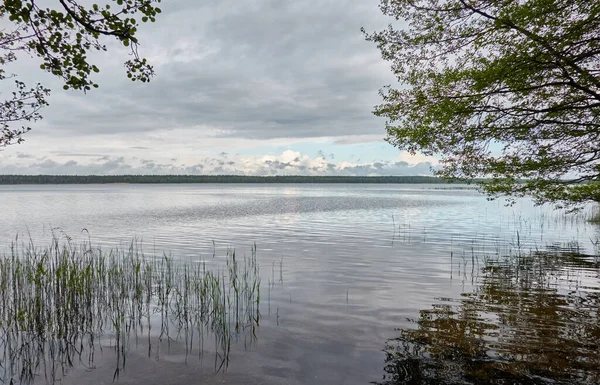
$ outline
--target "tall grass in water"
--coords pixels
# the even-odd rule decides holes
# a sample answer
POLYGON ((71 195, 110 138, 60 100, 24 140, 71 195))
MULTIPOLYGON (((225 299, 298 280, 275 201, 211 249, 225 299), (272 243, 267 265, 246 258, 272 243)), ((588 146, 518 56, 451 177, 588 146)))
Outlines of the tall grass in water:
POLYGON ((101 339, 110 336, 117 360, 114 376, 118 376, 126 361, 127 348, 133 339, 147 343, 149 356, 153 353, 153 348, 178 340, 185 344, 186 359, 191 353, 204 357, 204 340, 214 338, 215 370, 227 368, 232 340, 241 336, 252 341, 259 323, 260 281, 255 245, 249 257, 239 258, 233 250, 228 250, 225 257, 226 262, 220 269, 208 269, 205 263, 181 262, 168 257, 145 257, 139 243, 133 241, 127 248, 115 248, 105 251, 100 248, 94 248, 87 242, 77 245, 54 238, 49 247, 37 248, 32 244, 14 244, 0 259, 0 380, 9 383, 28 383, 41 374, 50 383, 63 376, 68 369, 78 363, 92 368, 96 351, 102 348, 101 339))

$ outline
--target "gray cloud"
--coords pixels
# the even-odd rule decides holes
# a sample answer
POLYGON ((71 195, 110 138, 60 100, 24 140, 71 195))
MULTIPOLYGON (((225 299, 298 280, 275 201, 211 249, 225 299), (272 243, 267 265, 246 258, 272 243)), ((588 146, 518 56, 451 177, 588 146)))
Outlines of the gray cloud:
POLYGON ((7 156, 0 160, 0 173, 109 174, 137 173, 238 174, 261 175, 293 174, 386 175, 429 175, 429 164, 421 160, 416 164, 398 164, 394 160, 372 161, 383 156, 371 147, 360 148, 361 144, 379 142, 385 134, 384 122, 371 114, 372 106, 380 102, 379 87, 394 82, 393 76, 374 45, 364 40, 359 27, 371 30, 385 28, 389 21, 381 15, 377 0, 307 0, 303 2, 210 0, 179 0, 162 4, 163 12, 155 24, 143 25, 140 30, 140 54, 147 57, 155 67, 157 75, 149 84, 133 83, 126 78, 122 62, 128 59, 127 50, 106 39, 109 52, 89 54, 102 71, 94 77, 101 87, 86 94, 63 90, 59 80, 40 71, 35 59, 22 57, 14 69, 28 84, 40 81, 53 90, 49 107, 43 110, 44 119, 34 125, 24 144, 18 146, 23 155, 7 149, 7 156), (238 155, 280 152, 287 148, 301 148, 304 154, 260 155, 250 156, 238 155), (355 146, 348 152, 341 146, 355 146))
MULTIPOLYGON (((86 94, 61 91, 56 79, 49 83, 55 91, 51 99, 52 106, 46 110, 45 130, 60 135, 85 137, 100 134, 124 135, 134 133, 168 132, 175 129, 200 132, 207 137, 228 137, 258 139, 284 138, 339 137, 351 135, 382 134, 383 122, 371 115, 372 105, 379 103, 378 88, 392 80, 387 64, 382 61, 374 45, 365 41, 360 31, 361 26, 373 29, 387 25, 377 6, 377 1, 349 0, 309 0, 301 2, 279 2, 268 0, 242 2, 230 0, 205 2, 201 5, 192 0, 164 3, 163 12, 155 25, 144 26, 141 32, 141 53, 149 57, 157 70, 157 77, 149 84, 132 83, 125 78, 120 62, 122 55, 97 55, 101 70, 96 79, 102 88, 86 94)), ((109 50, 122 53, 114 44, 109 44, 109 50)), ((129 148, 142 150, 151 148, 137 145, 129 148)))
POLYGON ((350 137, 337 139, 332 143, 336 145, 341 145, 360 144, 372 142, 381 142, 384 136, 383 131, 378 134, 366 135, 355 135, 350 137))

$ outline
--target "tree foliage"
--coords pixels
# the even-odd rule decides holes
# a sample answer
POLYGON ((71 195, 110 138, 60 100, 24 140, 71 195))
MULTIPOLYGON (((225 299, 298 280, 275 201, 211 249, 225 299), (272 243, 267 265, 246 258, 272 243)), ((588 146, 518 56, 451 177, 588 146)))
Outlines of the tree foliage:
POLYGON ((513 201, 514 197, 532 195, 538 203, 553 202, 559 205, 576 205, 588 201, 600 201, 600 2, 585 0, 381 0, 382 12, 405 25, 399 28, 390 25, 388 29, 366 35, 367 39, 376 43, 384 59, 389 61, 400 84, 399 88, 385 87, 380 91, 384 102, 375 108, 374 114, 387 118, 388 141, 402 150, 441 155, 442 167, 436 173, 446 177, 468 178, 483 177, 493 179, 481 187, 493 198, 505 194, 513 201))
POLYGON ((28 123, 42 118, 38 111, 47 104, 46 98, 51 91, 40 84, 29 87, 17 79, 17 74, 6 73, 6 65, 26 55, 42 58, 40 69, 59 77, 63 80, 65 91, 69 89, 87 91, 99 86, 93 79, 93 74, 101 70, 88 59, 89 51, 107 51, 102 38, 114 38, 130 50, 131 58, 125 62, 127 76, 132 80, 148 82, 155 72, 147 60, 138 55, 138 41, 136 34, 140 23, 154 22, 161 9, 155 5, 161 0, 116 0, 102 5, 94 4, 85 7, 74 0, 37 1, 33 0, 5 0, 0 6, 0 18, 9 25, 0 31, 0 81, 15 80, 14 92, 9 95, 2 95, 7 99, 0 103, 0 147, 22 141, 22 134, 30 130, 28 123), (22 127, 14 128, 15 123, 22 127))

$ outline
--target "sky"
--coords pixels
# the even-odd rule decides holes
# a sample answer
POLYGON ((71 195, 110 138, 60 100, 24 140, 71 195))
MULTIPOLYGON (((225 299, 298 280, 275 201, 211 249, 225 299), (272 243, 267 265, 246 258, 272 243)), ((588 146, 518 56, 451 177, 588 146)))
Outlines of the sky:
POLYGON ((13 69, 27 83, 41 82, 53 91, 43 112, 44 120, 34 123, 24 143, 0 150, 0 174, 234 174, 257 175, 429 175, 438 162, 436 158, 402 152, 385 142, 385 120, 370 113, 380 101, 379 88, 396 82, 388 63, 383 61, 376 46, 365 39, 359 28, 372 31, 384 28, 392 21, 381 14, 378 0, 202 0, 166 0, 161 3, 162 12, 155 23, 143 24, 139 32, 139 53, 154 65, 156 75, 149 84, 127 80, 123 62, 128 59, 127 49, 110 40, 104 40, 109 50, 89 55, 101 71, 92 79, 101 86, 87 93, 63 90, 61 81, 40 70, 37 58, 21 57, 13 69))

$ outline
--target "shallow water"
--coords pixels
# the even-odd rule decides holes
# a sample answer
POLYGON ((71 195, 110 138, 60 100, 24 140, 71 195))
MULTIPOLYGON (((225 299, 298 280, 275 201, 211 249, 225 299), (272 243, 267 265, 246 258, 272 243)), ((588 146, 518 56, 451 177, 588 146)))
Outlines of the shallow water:
MULTIPOLYGON (((52 234, 73 237, 73 242, 90 237, 92 243, 109 247, 142 238, 146 253, 170 253, 174 258, 186 261, 204 260, 216 266, 227 247, 248 253, 256 242, 263 284, 261 303, 262 320, 255 343, 250 347, 241 342, 233 345, 228 369, 215 374, 213 361, 185 358, 177 341, 149 358, 145 347, 131 348, 118 382, 129 384, 183 384, 202 379, 202 383, 261 384, 302 384, 433 383, 441 377, 452 383, 486 383, 477 373, 490 372, 520 384, 536 379, 543 383, 553 377, 566 383, 595 381, 593 365, 599 362, 598 297, 600 281, 596 259, 562 254, 555 260, 540 257, 531 262, 523 258, 533 250, 565 251, 595 254, 594 242, 600 238, 600 227, 587 223, 582 216, 566 216, 547 207, 535 207, 525 199, 513 207, 489 201, 475 191, 428 185, 144 185, 0 186, 1 246, 6 251, 16 236, 42 246, 48 243, 52 234), (567 357, 553 370, 541 368, 558 357, 567 357), (570 371, 589 375, 559 378, 559 374, 570 371), (482 363, 465 369, 463 362, 482 363), (472 373, 467 379, 458 373, 472 373)), ((71 369, 63 383, 84 384, 112 383, 115 363, 111 348, 97 355, 94 370, 71 369)))

